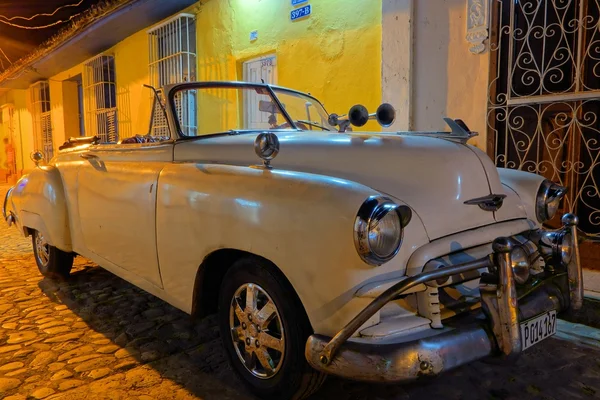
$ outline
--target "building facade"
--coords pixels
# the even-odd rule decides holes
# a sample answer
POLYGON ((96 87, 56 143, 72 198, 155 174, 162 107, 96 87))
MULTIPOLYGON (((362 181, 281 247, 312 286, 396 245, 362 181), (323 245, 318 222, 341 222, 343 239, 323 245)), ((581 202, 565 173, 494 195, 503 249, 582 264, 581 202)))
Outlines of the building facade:
MULTIPOLYGON (((362 103, 373 111, 381 101, 381 5, 357 0, 342 2, 318 0, 307 1, 295 7, 289 1, 269 0, 238 0, 170 1, 164 12, 140 18, 139 14, 162 5, 159 0, 140 0, 129 2, 90 24, 85 30, 65 39, 62 45, 33 61, 0 77, 0 106, 3 110, 0 134, 0 168, 17 176, 34 167, 28 156, 33 150, 41 150, 49 160, 68 137, 99 135, 102 141, 115 142, 136 134, 148 134, 153 98, 152 92, 144 84, 160 87, 166 84, 197 80, 229 80, 264 81, 308 92, 322 100, 329 110, 344 114, 354 103, 362 103), (94 42, 109 29, 98 24, 112 16, 122 22, 142 26, 134 32, 126 29, 111 35, 112 44, 105 38, 99 43, 94 42), (313 10, 309 16, 292 21, 289 12, 307 5, 313 10), (4 139, 17 151, 9 172, 4 139)), ((166 121, 159 121, 160 113, 156 113, 153 130, 159 129, 166 121)), ((192 115, 184 124, 196 124, 192 115)))
MULTIPOLYGON (((579 213, 585 234, 593 238, 600 237, 600 199, 598 163, 599 124, 596 118, 599 96, 600 56, 598 52, 600 9, 598 0, 551 2, 535 0, 267 0, 130 0, 116 3, 110 10, 57 41, 56 45, 0 75, 0 180, 19 175, 34 167, 28 155, 36 149, 51 157, 67 138, 94 134, 109 142, 148 132, 152 106, 152 92, 142 85, 160 85, 193 80, 229 80, 264 81, 308 92, 322 100, 328 111, 343 114, 355 103, 364 104, 372 113, 381 102, 390 102, 397 110, 396 123, 385 130, 448 130, 442 117, 459 118, 480 135, 469 142, 487 151, 498 166, 521 169, 541 174, 571 188, 563 208, 579 213), (310 5, 311 15, 292 20, 291 12, 310 5)), ((166 122, 155 112, 153 133, 160 135, 166 122)), ((188 129, 197 129, 197 118, 190 114, 183 123, 188 129)), ((381 130, 377 124, 370 121, 366 129, 381 130)))

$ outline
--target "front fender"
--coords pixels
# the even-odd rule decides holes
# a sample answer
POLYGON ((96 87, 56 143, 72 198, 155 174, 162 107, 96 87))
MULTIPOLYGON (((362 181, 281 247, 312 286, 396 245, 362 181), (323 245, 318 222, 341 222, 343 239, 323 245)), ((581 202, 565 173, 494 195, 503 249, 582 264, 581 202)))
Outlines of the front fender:
POLYGON ((531 221, 539 228, 541 225, 538 221, 536 215, 536 200, 538 191, 542 183, 545 179, 543 176, 523 171, 504 168, 498 168, 498 172, 502 183, 514 191, 520 199, 520 203, 518 206, 524 209, 527 217, 531 221))
POLYGON ((379 267, 368 265, 359 256, 355 248, 353 230, 355 217, 360 207, 369 196, 381 194, 371 188, 343 179, 306 173, 235 166, 188 164, 176 164, 165 167, 159 178, 157 200, 157 238, 160 267, 165 290, 180 308, 190 311, 196 273, 203 259, 214 251, 223 248, 242 250, 268 259, 280 268, 294 288, 303 304, 315 331, 325 334, 335 332, 371 301, 355 297, 357 290, 371 281, 396 278, 404 275, 407 261, 414 250, 428 241, 423 225, 415 212, 404 233, 404 242, 395 258, 379 267))
POLYGON ((12 191, 10 200, 17 224, 27 236, 29 229, 40 231, 51 245, 70 253, 72 249, 68 210, 63 184, 59 171, 55 166, 48 165, 36 168, 19 180, 12 191))

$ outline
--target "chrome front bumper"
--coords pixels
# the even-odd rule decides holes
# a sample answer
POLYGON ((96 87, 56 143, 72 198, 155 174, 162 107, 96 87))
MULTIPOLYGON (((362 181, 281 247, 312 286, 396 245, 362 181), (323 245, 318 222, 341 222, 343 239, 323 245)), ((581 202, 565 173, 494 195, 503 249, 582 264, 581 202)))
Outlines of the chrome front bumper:
POLYGON ((543 280, 531 286, 530 290, 518 297, 511 264, 512 242, 506 238, 497 238, 493 244, 494 253, 487 257, 470 262, 421 273, 397 283, 379 296, 332 338, 319 335, 310 335, 305 348, 305 356, 311 366, 322 372, 357 380, 379 382, 403 382, 413 380, 422 376, 434 375, 490 355, 500 354, 506 357, 513 357, 521 353, 521 336, 519 323, 536 315, 552 310, 563 311, 568 309, 575 310, 581 308, 583 300, 583 287, 576 228, 577 217, 567 213, 563 218, 564 229, 569 230, 573 236, 574 254, 565 271, 557 271, 546 274, 543 280), (485 317, 475 320, 470 316, 454 319, 446 331, 432 337, 406 342, 381 345, 360 341, 348 341, 353 334, 373 315, 385 305, 417 284, 436 285, 436 280, 485 267, 495 272, 495 281, 491 283, 482 283, 480 287, 482 306, 485 317))
POLYGON ((14 221, 14 217, 13 214, 8 212, 7 209, 7 205, 9 197, 14 187, 11 187, 7 192, 4 199, 2 209, 2 215, 4 219, 8 224, 10 227, 14 221))

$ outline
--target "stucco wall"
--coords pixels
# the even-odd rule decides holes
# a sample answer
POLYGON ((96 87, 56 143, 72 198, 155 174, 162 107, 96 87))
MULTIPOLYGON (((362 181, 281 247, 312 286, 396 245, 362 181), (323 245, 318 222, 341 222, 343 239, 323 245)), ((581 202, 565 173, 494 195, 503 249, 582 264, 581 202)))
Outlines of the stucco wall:
POLYGON ((415 0, 414 5, 414 59, 412 80, 413 84, 412 110, 414 130, 448 130, 442 118, 446 116, 463 120, 471 130, 479 132, 480 135, 469 142, 485 150, 487 88, 489 64, 489 53, 474 55, 469 52, 466 40, 466 0, 415 0))
MULTIPOLYGON (((292 7, 289 1, 273 0, 204 0, 183 11, 196 15, 198 80, 243 80, 242 67, 244 61, 274 52, 277 56, 278 84, 309 92, 324 102, 329 112, 345 114, 353 104, 362 103, 373 113, 381 101, 381 37, 382 33, 381 2, 358 0, 311 0, 312 15, 292 23, 289 16, 292 7), (249 36, 252 30, 258 30, 258 39, 251 42, 249 36)), ((147 133, 150 114, 151 92, 141 85, 148 82, 148 27, 127 38, 103 53, 115 56, 119 137, 125 137, 147 133)), ((72 89, 72 79, 83 72, 83 62, 49 78, 55 152, 65 139, 79 134, 75 93, 72 89)), ((26 156, 25 169, 33 167, 28 157, 34 146, 30 111, 26 103, 28 90, 11 90, 0 101, 5 104, 10 96, 18 98, 18 114, 23 135, 23 151, 26 156)), ((371 120, 364 129, 379 130, 379 125, 371 120)), ((85 115, 87 129, 90 124, 85 115)))
MULTIPOLYGON (((349 0, 345 1, 321 0, 311 0, 312 15, 299 21, 290 21, 289 14, 292 9, 289 1, 273 0, 205 0, 197 15, 199 79, 243 79, 242 68, 243 61, 271 53, 277 56, 278 84, 310 93, 323 101, 328 111, 344 114, 356 103, 363 104, 373 113, 381 101, 381 1, 349 0), (249 36, 252 30, 258 30, 258 39, 251 42, 249 36)), ((378 125, 371 121, 366 128, 379 129, 378 125)))
POLYGON ((143 87, 143 84, 149 84, 148 59, 148 39, 146 30, 142 30, 120 42, 110 50, 115 58, 116 87, 119 136, 123 138, 135 135, 148 133, 153 94, 150 89, 143 87))
MULTIPOLYGON (((0 96, 0 104, 14 107, 13 120, 14 127, 13 140, 13 145, 16 151, 15 156, 17 167, 17 172, 26 171, 33 169, 34 165, 30 158, 30 154, 34 149, 32 120, 28 109, 27 90, 12 90, 0 96)), ((4 150, 2 147, 1 152, 2 161, 5 157, 4 150)), ((4 121, 3 125, 8 122, 4 121)))
MULTIPOLYGON (((150 90, 142 86, 148 83, 148 42, 146 28, 130 36, 103 53, 114 56, 115 60, 115 77, 117 101, 117 114, 119 137, 123 138, 138 134, 144 134, 148 133, 152 94, 150 90)), ((61 85, 65 81, 83 73, 85 61, 50 78, 50 94, 53 112, 52 116, 54 128, 62 129, 66 134, 57 133, 55 137, 55 147, 61 144, 66 137, 77 136, 79 129, 77 120, 66 119, 62 117, 62 106, 64 102, 72 99, 65 98, 66 94, 61 85), (64 122, 73 125, 64 130, 64 122)), ((86 122, 86 134, 89 134, 89 116, 83 115, 86 122)), ((72 112, 78 112, 75 107, 72 112)))
MULTIPOLYGON (((271 53, 277 54, 278 84, 309 92, 324 102, 329 111, 344 114, 356 103, 364 104, 373 113, 381 101, 381 2, 316 0, 311 2, 313 15, 298 21, 290 21, 289 14, 292 8, 289 1, 271 0, 205 0, 183 11, 196 15, 198 80, 243 80, 242 65, 245 60, 271 53), (250 42, 249 33, 258 29, 258 39, 250 42)), ((119 134, 120 138, 147 133, 151 107, 151 92, 141 85, 148 82, 148 27, 127 38, 105 52, 115 57, 119 134)), ((62 112, 61 102, 64 95, 60 82, 82 73, 83 63, 51 78, 51 99, 53 104, 53 125, 58 129, 64 129, 65 119, 54 112, 62 112)), ((371 121, 365 128, 379 130, 379 125, 371 121)), ((56 146, 63 142, 64 136, 57 133, 56 146)))

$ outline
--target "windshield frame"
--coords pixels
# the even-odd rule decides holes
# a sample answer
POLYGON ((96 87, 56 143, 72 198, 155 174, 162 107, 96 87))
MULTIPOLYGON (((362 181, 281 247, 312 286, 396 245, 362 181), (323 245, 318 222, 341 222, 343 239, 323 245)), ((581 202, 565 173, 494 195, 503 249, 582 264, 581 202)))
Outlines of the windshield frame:
POLYGON ((287 131, 291 130, 302 131, 292 119, 281 103, 274 89, 292 94, 301 95, 311 99, 318 103, 328 115, 327 111, 321 102, 316 98, 310 94, 281 86, 259 83, 254 83, 238 81, 207 81, 203 82, 189 82, 165 86, 164 90, 168 92, 168 110, 175 128, 176 139, 189 139, 196 138, 211 137, 231 134, 231 131, 215 132, 215 133, 196 136, 190 136, 183 134, 176 111, 175 98, 176 93, 183 90, 200 89, 225 88, 240 88, 255 89, 259 88, 266 89, 274 102, 280 113, 289 125, 290 129, 256 129, 236 130, 232 132, 240 133, 264 131, 287 131))

